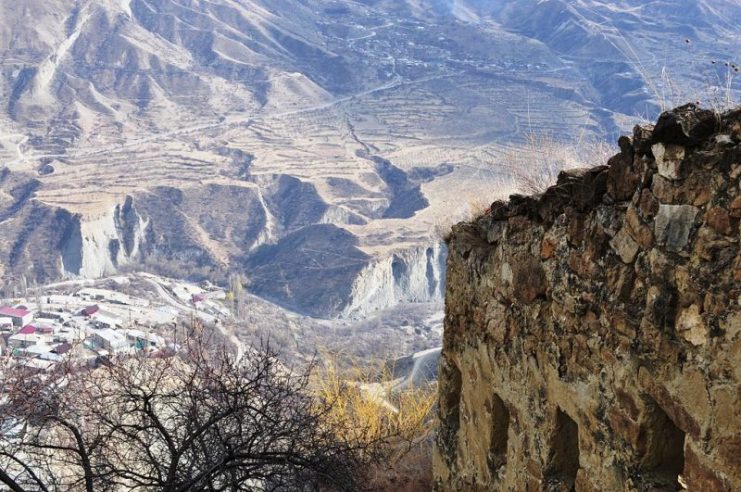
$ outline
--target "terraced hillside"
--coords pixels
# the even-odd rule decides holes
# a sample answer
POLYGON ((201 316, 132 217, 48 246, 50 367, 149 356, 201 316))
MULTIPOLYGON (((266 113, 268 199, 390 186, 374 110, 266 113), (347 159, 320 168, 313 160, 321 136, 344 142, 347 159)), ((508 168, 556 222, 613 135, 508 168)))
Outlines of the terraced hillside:
POLYGON ((444 250, 437 245, 436 226, 454 221, 494 187, 508 190, 508 175, 498 165, 499 155, 530 132, 610 138, 624 121, 653 115, 667 99, 697 97, 713 104, 738 93, 738 81, 724 79, 733 69, 722 64, 741 47, 738 26, 741 8, 736 0, 664 2, 537 1, 426 0, 422 1, 172 0, 0 0, 0 276, 8 286, 25 279, 38 282, 69 276, 99 277, 126 268, 147 268, 174 275, 223 279, 231 272, 243 272, 253 292, 295 310, 318 316, 362 315, 398 302, 439 300, 442 291, 444 250), (678 3, 695 13, 681 16, 678 3), (671 79, 660 74, 670 64, 671 79))

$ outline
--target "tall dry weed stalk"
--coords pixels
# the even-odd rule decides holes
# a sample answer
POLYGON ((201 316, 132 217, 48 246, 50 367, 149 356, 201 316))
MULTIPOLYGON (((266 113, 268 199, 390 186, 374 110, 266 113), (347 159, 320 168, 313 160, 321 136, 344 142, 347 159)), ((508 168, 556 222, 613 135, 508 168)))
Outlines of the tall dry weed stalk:
POLYGON ((737 81, 741 71, 741 63, 730 57, 738 54, 713 59, 694 51, 694 45, 690 39, 680 41, 688 52, 692 54, 691 72, 703 81, 699 87, 683 89, 683 83, 679 83, 672 72, 675 67, 663 65, 658 73, 642 63, 640 53, 625 36, 616 29, 621 44, 614 45, 626 58, 645 83, 650 94, 663 112, 691 101, 695 102, 719 113, 736 106, 739 102, 737 98, 740 90, 737 81))

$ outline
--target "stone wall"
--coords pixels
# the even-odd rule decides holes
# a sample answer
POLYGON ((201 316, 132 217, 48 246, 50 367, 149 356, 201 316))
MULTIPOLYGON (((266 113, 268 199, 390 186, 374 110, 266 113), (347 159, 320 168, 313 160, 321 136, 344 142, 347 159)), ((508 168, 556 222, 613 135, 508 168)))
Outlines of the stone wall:
POLYGON ((440 371, 439 434, 434 458, 437 490, 569 491, 680 490, 683 482, 690 491, 741 491, 741 256, 739 248, 741 209, 741 108, 720 115, 688 105, 663 114, 655 126, 636 127, 633 136, 619 139, 620 151, 606 166, 561 173, 557 185, 534 197, 513 196, 508 203, 495 202, 485 217, 455 226, 449 242, 444 343, 440 371))

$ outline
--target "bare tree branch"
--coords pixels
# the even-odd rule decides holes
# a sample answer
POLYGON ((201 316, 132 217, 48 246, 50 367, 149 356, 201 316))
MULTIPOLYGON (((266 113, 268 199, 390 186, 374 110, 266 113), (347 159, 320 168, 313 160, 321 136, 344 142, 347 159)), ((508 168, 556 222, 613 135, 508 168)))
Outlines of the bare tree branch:
POLYGON ((25 422, 28 430, 18 435, 0 436, 0 482, 16 492, 29 488, 46 492, 81 489, 87 492, 118 489, 176 492, 190 490, 307 490, 324 485, 336 490, 356 489, 365 464, 374 458, 373 443, 345 437, 360 434, 342 431, 326 418, 333 402, 319 400, 309 388, 309 369, 296 372, 282 364, 269 345, 251 348, 238 361, 222 346, 213 344, 208 338, 193 338, 186 340, 184 351, 166 358, 129 357, 111 360, 109 365, 92 370, 64 365, 50 374, 17 373, 8 377, 12 382, 3 386, 8 398, 0 418, 10 422, 25 422))

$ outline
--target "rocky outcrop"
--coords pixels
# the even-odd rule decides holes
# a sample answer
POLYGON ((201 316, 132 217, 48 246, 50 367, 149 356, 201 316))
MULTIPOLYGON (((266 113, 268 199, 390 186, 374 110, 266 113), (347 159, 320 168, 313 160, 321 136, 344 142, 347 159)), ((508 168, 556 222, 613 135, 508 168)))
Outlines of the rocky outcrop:
POLYGON ((60 245, 61 255, 61 268, 63 275, 88 278, 96 278, 116 273, 119 268, 132 262, 139 262, 145 255, 149 231, 149 220, 140 215, 134 205, 131 197, 126 197, 123 203, 115 205, 99 214, 92 216, 76 216, 61 239, 60 245))
POLYGON ((436 243, 426 247, 422 246, 397 251, 383 258, 371 262, 359 272, 353 283, 349 300, 342 314, 346 317, 364 317, 376 311, 388 308, 402 302, 442 302, 445 281, 445 267, 446 249, 443 244, 436 243))
POLYGON ((434 461, 438 490, 565 490, 590 491, 673 490, 729 491, 741 488, 741 261, 739 223, 741 216, 741 108, 720 115, 688 105, 663 114, 655 126, 636 127, 632 137, 620 138, 620 152, 605 166, 561 173, 557 184, 536 197, 513 196, 508 203, 495 202, 488 214, 473 222, 456 225, 450 240, 447 270, 445 333, 440 370, 439 430, 434 461))
MULTIPOLYGON (((98 278, 129 269, 143 269, 174 277, 207 278, 215 282, 223 281, 229 271, 241 271, 251 291, 292 310, 314 316, 359 318, 404 302, 441 302, 444 283, 445 247, 440 244, 411 244, 370 255, 363 251, 358 237, 343 227, 354 220, 349 210, 325 203, 313 185, 288 175, 264 175, 235 184, 211 183, 187 188, 157 187, 118 198, 95 207, 87 206, 71 210, 43 202, 38 195, 42 183, 30 175, 0 170, 0 292, 11 292, 22 277, 36 284, 63 278, 98 278)), ((446 169, 414 168, 414 182, 425 182, 446 169)))

